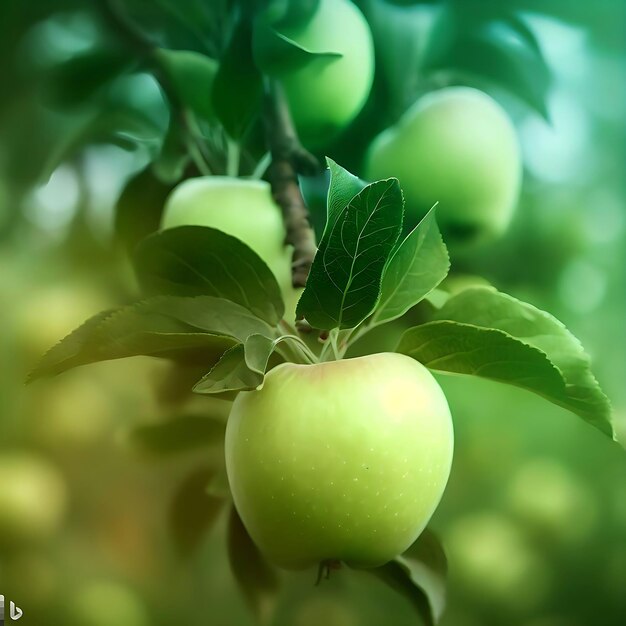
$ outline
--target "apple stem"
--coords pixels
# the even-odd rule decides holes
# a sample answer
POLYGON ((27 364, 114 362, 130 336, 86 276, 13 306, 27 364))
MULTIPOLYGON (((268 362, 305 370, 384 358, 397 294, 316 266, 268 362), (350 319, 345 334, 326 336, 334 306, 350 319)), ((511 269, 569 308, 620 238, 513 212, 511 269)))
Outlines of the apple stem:
POLYGON ((315 586, 319 586, 323 579, 329 580, 332 571, 340 570, 342 566, 340 561, 336 559, 327 559, 320 562, 318 567, 318 571, 316 579, 315 586))
POLYGON ((278 81, 267 78, 265 88, 265 97, 264 120, 271 161, 268 171, 268 178, 270 182, 274 199, 281 208, 286 229, 286 243, 293 246, 292 269, 292 283, 295 288, 304 287, 317 250, 314 232, 310 222, 309 212, 300 189, 298 174, 313 175, 321 170, 316 158, 303 148, 298 138, 285 95, 278 81))

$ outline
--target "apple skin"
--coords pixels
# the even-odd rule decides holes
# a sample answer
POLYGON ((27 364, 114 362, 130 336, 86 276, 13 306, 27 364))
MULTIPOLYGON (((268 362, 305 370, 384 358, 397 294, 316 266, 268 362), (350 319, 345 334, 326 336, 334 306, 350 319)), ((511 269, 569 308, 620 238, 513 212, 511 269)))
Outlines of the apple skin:
POLYGON ((357 569, 380 566, 406 550, 422 532, 441 498, 450 472, 453 450, 453 429, 448 405, 440 386, 424 366, 404 355, 385 353, 312 365, 285 363, 268 372, 262 389, 238 394, 227 424, 225 447, 227 472, 235 505, 250 535, 269 560, 286 569, 301 569, 326 561, 342 561, 357 569))
POLYGON ((302 290, 292 288, 291 264, 293 247, 285 245, 286 232, 280 207, 273 200, 270 186, 266 181, 246 180, 232 177, 208 176, 190 179, 177 186, 167 199, 161 224, 163 229, 187 225, 205 226, 215 228, 241 240, 257 253, 273 272, 282 291, 286 309, 285 318, 292 323, 295 319, 295 309, 302 290))
POLYGON ((67 496, 65 483, 56 468, 40 457, 23 452, 13 452, 0 455, 0 547, 10 549, 34 543, 49 538, 59 527, 65 512, 67 496))
POLYGON ((469 244, 498 236, 504 232, 512 219, 519 195, 522 173, 520 150, 514 126, 501 106, 488 95, 476 89, 464 87, 451 87, 432 92, 418 100, 405 114, 396 125, 385 130, 373 141, 366 156, 365 177, 374 180, 395 176, 399 178, 405 196, 407 217, 414 224, 438 201, 437 220, 447 243, 469 244))
MULTIPOLYGON (((318 8, 307 24, 287 27, 278 27, 279 32, 309 50, 316 52, 334 52, 343 55, 335 59, 323 58, 316 59, 296 69, 281 71, 277 74, 285 91, 294 121, 301 138, 306 145, 315 147, 326 143, 353 120, 363 107, 371 90, 374 74, 374 52, 373 39, 368 23, 359 9, 350 0, 321 0, 318 8)), ((263 55, 263 47, 270 44, 264 42, 262 30, 256 33, 254 46, 263 55)))

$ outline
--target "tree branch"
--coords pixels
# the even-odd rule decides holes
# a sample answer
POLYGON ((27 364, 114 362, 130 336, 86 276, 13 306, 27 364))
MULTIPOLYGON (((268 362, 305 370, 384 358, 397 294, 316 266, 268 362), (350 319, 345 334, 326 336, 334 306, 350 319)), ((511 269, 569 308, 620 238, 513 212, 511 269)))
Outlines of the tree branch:
POLYGON ((291 244, 294 249, 292 260, 292 283, 294 287, 304 287, 317 249, 314 232, 310 222, 309 213, 299 186, 298 174, 313 175, 319 172, 320 167, 316 158, 303 148, 298 138, 284 93, 280 85, 272 79, 266 79, 264 119, 269 150, 272 158, 268 173, 274 199, 281 208, 286 229, 286 243, 291 244))
POLYGON ((192 119, 192 114, 181 101, 167 73, 163 68, 157 55, 158 45, 149 38, 124 12, 120 6, 119 0, 96 0, 97 5, 104 20, 121 41, 125 43, 140 58, 149 65, 149 69, 159 84, 165 95, 177 120, 188 136, 194 148, 209 168, 215 172, 215 165, 203 142, 197 137, 192 119))

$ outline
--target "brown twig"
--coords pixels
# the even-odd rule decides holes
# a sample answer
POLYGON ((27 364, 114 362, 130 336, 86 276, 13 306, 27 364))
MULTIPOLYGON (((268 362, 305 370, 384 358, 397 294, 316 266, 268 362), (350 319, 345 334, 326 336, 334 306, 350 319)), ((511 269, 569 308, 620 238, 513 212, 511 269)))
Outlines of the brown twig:
POLYGON ((286 242, 294 247, 292 262, 292 283, 294 287, 304 287, 317 249, 314 232, 310 222, 309 213, 299 186, 298 175, 315 175, 320 169, 317 159, 303 148, 298 138, 284 93, 280 85, 269 78, 266 82, 265 96, 264 119, 268 144, 272 159, 268 174, 274 199, 281 208, 286 229, 286 242))

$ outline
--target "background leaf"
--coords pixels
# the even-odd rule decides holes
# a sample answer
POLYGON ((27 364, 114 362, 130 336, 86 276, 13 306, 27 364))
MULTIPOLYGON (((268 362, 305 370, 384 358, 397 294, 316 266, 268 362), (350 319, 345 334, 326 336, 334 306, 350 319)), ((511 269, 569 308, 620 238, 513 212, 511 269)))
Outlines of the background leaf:
POLYGON ((230 407, 229 403, 224 402, 223 410, 219 413, 214 405, 210 407, 210 414, 202 415, 185 415, 157 423, 135 427, 130 433, 130 443, 139 450, 157 456, 166 456, 223 443, 226 421, 230 407))
POLYGON ((571 334, 562 323, 548 313, 494 289, 475 287, 464 290, 448 300, 436 315, 436 319, 447 319, 486 328, 495 328, 505 332, 528 345, 541 350, 559 370, 566 384, 565 394, 549 398, 554 402, 572 411, 606 434, 613 436, 610 403, 591 372, 589 359, 578 339, 571 334))
POLYGON ((535 36, 519 15, 502 10, 496 11, 458 2, 450 3, 442 15, 431 39, 433 45, 427 50, 424 66, 425 71, 443 70, 456 72, 462 77, 467 76, 485 80, 506 89, 523 100, 544 117, 548 117, 546 101, 551 81, 550 72, 535 36))
POLYGON ((207 485, 215 475, 215 470, 202 468, 193 472, 182 482, 174 496, 170 509, 170 527, 175 546, 183 556, 189 556, 201 542, 214 525, 224 505, 224 500, 208 493, 206 489, 207 485))
POLYGON ((67 107, 84 104, 107 86, 109 82, 136 64, 135 60, 124 51, 113 49, 96 48, 82 54, 73 56, 66 61, 48 69, 46 73, 46 97, 55 106, 67 107))
POLYGON ((373 317, 373 323, 378 324, 398 318, 428 295, 447 275, 450 265, 448 254, 435 220, 435 212, 433 208, 422 220, 395 251, 385 269, 382 282, 380 299, 373 317))
POLYGON ((438 538, 427 528, 407 551, 382 567, 377 568, 371 571, 384 582, 409 599, 424 624, 430 626, 438 623, 445 607, 446 593, 447 559, 438 538))
POLYGON ((153 169, 149 166, 131 177, 126 184, 119 197, 116 204, 114 229, 116 238, 131 252, 144 237, 158 230, 165 201, 174 185, 165 183, 155 176, 153 169))
POLYGON ((241 241, 216 229, 197 226, 184 226, 167 230, 154 234, 139 245, 134 258, 134 264, 140 284, 148 293, 155 294, 190 296, 206 295, 221 297, 241 305, 271 324, 277 324, 285 312, 280 289, 272 272, 256 253, 241 241))
POLYGON ((212 85, 218 70, 218 62, 206 55, 188 50, 176 50, 160 49, 155 53, 158 60, 172 84, 181 103, 201 119, 212 121, 214 117, 212 94, 212 85))
POLYGON ((228 530, 228 551, 231 569, 240 589, 253 613, 260 623, 268 623, 273 612, 279 585, 278 577, 273 569, 266 561, 248 534, 234 506, 231 509, 228 530))
POLYGON ((314 62, 323 72, 323 65, 333 62, 344 55, 331 50, 313 50, 301 45, 262 18, 255 20, 253 36, 253 46, 255 62, 265 74, 279 76, 285 72, 294 71, 314 62))
POLYGON ((212 94, 213 108, 229 135, 234 139, 239 139, 245 134, 258 114, 262 95, 262 76, 253 59, 252 42, 252 26, 246 19, 241 19, 234 32, 229 45, 222 59, 213 85, 212 94))
POLYGON ((332 228, 324 233, 304 291, 297 308, 297 317, 304 317, 314 328, 354 328, 370 314, 379 297, 382 274, 386 262, 401 232, 403 212, 403 198, 397 179, 388 179, 373 183, 360 191, 349 203, 338 217, 332 228))

